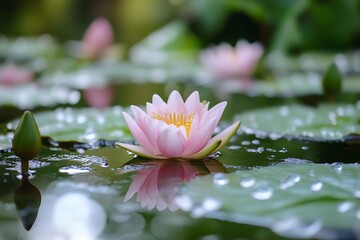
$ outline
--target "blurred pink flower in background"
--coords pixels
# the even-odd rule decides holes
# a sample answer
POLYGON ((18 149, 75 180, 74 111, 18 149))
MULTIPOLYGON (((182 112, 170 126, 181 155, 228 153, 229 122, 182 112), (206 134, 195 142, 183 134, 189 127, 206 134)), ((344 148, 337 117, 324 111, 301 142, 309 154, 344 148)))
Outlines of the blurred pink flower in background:
POLYGON ((0 68, 0 84, 3 85, 12 86, 29 82, 33 80, 34 76, 33 72, 31 70, 18 66, 14 64, 8 64, 0 68))
POLYGON ((219 122, 227 103, 222 102, 209 109, 209 103, 204 103, 200 102, 199 94, 196 90, 184 101, 178 91, 172 91, 166 104, 157 94, 153 95, 152 103, 147 103, 145 112, 137 106, 131 106, 134 117, 134 119, 128 114, 123 112, 124 117, 132 134, 141 146, 122 143, 116 143, 116 145, 143 157, 159 159, 173 158, 196 159, 201 159, 215 152, 224 146, 236 132, 240 125, 239 121, 235 123, 217 135, 211 138, 214 131, 219 122))
POLYGON ((82 57, 88 59, 93 59, 101 57, 105 52, 111 45, 113 41, 113 30, 111 25, 107 19, 101 17, 94 20, 90 25, 86 31, 83 38, 82 57))
POLYGON ((104 108, 110 106, 112 102, 114 95, 114 91, 113 86, 106 86, 96 87, 92 87, 85 89, 84 90, 84 96, 85 100, 91 107, 100 108, 104 108))
POLYGON ((148 167, 143 169, 138 172, 125 195, 124 202, 130 200, 137 192, 137 196, 136 200, 141 203, 141 207, 146 207, 150 210, 156 207, 160 211, 164 210, 167 208, 172 211, 176 211, 178 207, 174 200, 182 183, 187 182, 199 175, 203 175, 212 172, 225 172, 226 170, 224 166, 219 161, 208 159, 203 161, 197 161, 196 164, 189 161, 180 161, 176 160, 172 161, 162 160, 154 161, 147 163, 148 167), (202 168, 202 172, 198 170, 202 168), (204 173, 204 169, 207 171, 204 173))
POLYGON ((239 40, 236 45, 235 48, 225 42, 216 47, 212 47, 207 49, 200 53, 200 61, 204 67, 218 78, 249 78, 253 73, 257 65, 257 64, 263 53, 263 47, 258 43, 250 43, 244 40, 239 40))

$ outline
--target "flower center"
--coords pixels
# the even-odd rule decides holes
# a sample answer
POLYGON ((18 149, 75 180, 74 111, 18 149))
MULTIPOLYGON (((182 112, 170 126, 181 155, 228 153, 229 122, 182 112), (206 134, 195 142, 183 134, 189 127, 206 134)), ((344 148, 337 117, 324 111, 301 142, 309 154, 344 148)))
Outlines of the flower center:
POLYGON ((172 124, 178 127, 184 126, 186 130, 187 136, 189 135, 191 128, 194 116, 194 114, 191 114, 187 115, 183 113, 179 114, 175 113, 169 113, 166 115, 162 115, 154 113, 153 114, 152 118, 163 121, 167 124, 169 125, 172 124))

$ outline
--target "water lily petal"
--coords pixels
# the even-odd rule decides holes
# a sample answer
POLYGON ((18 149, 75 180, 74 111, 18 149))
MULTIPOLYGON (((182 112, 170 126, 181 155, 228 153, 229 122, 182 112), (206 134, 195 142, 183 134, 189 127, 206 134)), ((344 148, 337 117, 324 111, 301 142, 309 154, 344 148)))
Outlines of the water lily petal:
POLYGON ((147 121, 150 117, 140 108, 136 106, 132 105, 131 108, 132 111, 136 122, 137 124, 143 132, 145 131, 147 123, 147 121))
POLYGON ((147 125, 147 127, 145 131, 147 137, 150 143, 154 147, 155 151, 156 152, 160 152, 159 148, 158 147, 157 140, 159 136, 160 132, 162 132, 168 126, 165 122, 156 120, 157 119, 149 119, 147 125))
POLYGON ((176 126, 172 125, 170 125, 170 126, 164 129, 160 134, 157 143, 158 141, 158 147, 161 153, 165 156, 170 158, 174 158, 182 156, 184 149, 185 145, 185 141, 186 141, 182 133, 176 126))
POLYGON ((160 113, 164 113, 168 108, 167 104, 165 103, 159 95, 155 94, 154 94, 152 98, 152 104, 156 107, 159 112, 160 113))
POLYGON ((211 139, 210 140, 208 144, 211 144, 216 141, 221 140, 221 145, 217 146, 219 147, 213 151, 213 152, 217 151, 230 141, 231 137, 236 133, 240 126, 240 121, 238 121, 236 122, 215 136, 211 139))
POLYGON ((159 113, 159 112, 158 108, 154 105, 150 103, 147 102, 146 105, 146 111, 149 116, 153 116, 153 114, 159 113))
POLYGON ((208 113, 208 117, 211 118, 215 118, 216 120, 216 126, 219 121, 227 104, 227 102, 225 101, 220 103, 219 103, 210 109, 207 113, 208 113))
POLYGON ((179 92, 175 90, 176 91, 172 91, 168 99, 168 101, 167 103, 170 110, 171 108, 171 111, 179 113, 185 113, 185 105, 183 100, 179 92))
POLYGON ((148 151, 148 150, 141 146, 129 144, 117 142, 116 141, 115 145, 133 153, 142 157, 149 158, 158 159, 162 159, 166 158, 164 156, 156 155, 148 151))
POLYGON ((199 95, 198 91, 194 91, 187 99, 185 102, 186 114, 189 114, 200 113, 202 109, 202 104, 201 104, 199 95))
POLYGON ((216 140, 218 141, 213 142, 210 144, 209 144, 200 151, 194 154, 189 155, 184 157, 186 159, 202 159, 206 157, 215 151, 220 146, 222 141, 220 140, 216 140))
POLYGON ((201 124, 203 125, 198 125, 198 119, 194 117, 193 125, 186 143, 186 146, 184 151, 184 155, 187 155, 192 154, 197 152, 207 144, 211 137, 213 133, 214 127, 215 129, 217 122, 216 124, 215 119, 211 119, 201 124))
POLYGON ((140 145, 153 152, 157 152, 149 141, 147 137, 143 131, 131 117, 125 112, 123 112, 123 114, 124 118, 128 125, 128 127, 132 134, 140 145))

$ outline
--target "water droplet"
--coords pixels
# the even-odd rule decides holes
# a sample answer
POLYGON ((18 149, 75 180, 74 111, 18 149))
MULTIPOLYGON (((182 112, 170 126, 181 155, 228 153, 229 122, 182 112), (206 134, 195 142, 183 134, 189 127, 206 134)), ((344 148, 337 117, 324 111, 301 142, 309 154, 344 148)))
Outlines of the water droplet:
POLYGON ((214 198, 208 197, 204 199, 202 203, 202 208, 207 212, 218 210, 221 206, 222 205, 220 201, 214 198))
POLYGON ((314 170, 310 170, 309 173, 310 178, 311 177, 315 177, 315 171, 314 170))
POLYGON ((281 138, 283 136, 281 134, 277 133, 270 133, 269 136, 271 140, 276 140, 281 138))
POLYGON ((360 189, 358 189, 354 191, 353 196, 357 198, 360 198, 360 189))
MULTIPOLYGON (((35 178, 35 175, 29 172, 28 175, 28 179, 32 179, 35 178)), ((16 177, 16 178, 21 180, 23 177, 23 175, 22 174, 18 174, 16 177)))
POLYGON ((311 184, 310 189, 313 191, 320 191, 322 189, 323 185, 323 183, 321 181, 317 180, 315 181, 311 184))
POLYGON ((311 238, 322 229, 322 221, 318 220, 311 222, 312 221, 305 223, 296 218, 297 217, 285 217, 285 218, 275 222, 272 228, 273 231, 282 235, 292 236, 296 236, 298 238, 311 238))
POLYGON ((287 176, 282 182, 280 186, 281 189, 286 189, 293 186, 302 179, 301 178, 299 175, 295 174, 290 174, 292 175, 287 176))
POLYGON ((236 145, 232 145, 228 147, 228 149, 233 150, 237 150, 241 148, 241 146, 236 145))
POLYGON ((260 185, 252 192, 252 196, 256 199, 261 200, 266 200, 271 198, 273 194, 273 188, 267 185, 260 185))
POLYGON ((257 152, 260 153, 264 152, 265 151, 264 147, 259 147, 258 149, 257 147, 257 152))
POLYGON ((253 139, 251 143, 255 145, 261 144, 259 143, 261 142, 257 139, 254 139, 254 141, 253 139))
POLYGON ((72 165, 74 166, 68 166, 60 168, 59 171, 61 173, 66 173, 70 175, 84 173, 90 172, 92 169, 90 167, 86 167, 76 166, 72 165))
POLYGON ((282 153, 286 153, 287 151, 287 149, 283 148, 278 151, 278 152, 282 153))
POLYGON ((78 117, 77 115, 76 122, 77 124, 81 124, 85 123, 87 119, 85 115, 79 115, 78 117))
POLYGON ((252 143, 249 141, 245 141, 247 140, 241 142, 241 144, 245 146, 249 145, 252 143))
POLYGON ((252 187, 255 183, 257 181, 253 178, 244 178, 240 183, 241 186, 247 188, 252 187))
POLYGON ((223 173, 215 173, 213 177, 213 183, 216 185, 222 186, 228 184, 229 182, 229 180, 227 176, 223 173))
POLYGON ((191 198, 189 196, 185 195, 179 195, 181 196, 177 196, 174 201, 175 201, 175 203, 178 207, 184 211, 189 211, 191 210, 193 206, 193 202, 191 198))
POLYGON ((305 151, 306 151, 310 148, 307 146, 302 146, 301 149, 305 151))
POLYGON ((196 207, 192 210, 191 215, 193 218, 198 218, 202 217, 205 212, 203 208, 201 206, 197 206, 199 207, 196 207))
POLYGON ((275 153, 277 151, 274 149, 270 148, 266 148, 266 151, 275 153))
POLYGON ((339 173, 342 172, 343 167, 342 163, 338 162, 333 163, 331 164, 332 168, 334 171, 339 173))
POLYGON ((287 106, 284 106, 280 107, 279 111, 281 116, 287 116, 289 113, 289 108, 287 106))
POLYGON ((345 201, 347 202, 344 202, 338 205, 337 210, 342 213, 349 211, 353 206, 353 203, 349 201, 345 201))
POLYGON ((285 158, 284 161, 285 163, 298 164, 311 163, 311 161, 302 159, 294 158, 285 158))
POLYGON ((336 125, 337 123, 337 117, 335 113, 334 112, 330 112, 328 115, 328 117, 332 125, 336 125))

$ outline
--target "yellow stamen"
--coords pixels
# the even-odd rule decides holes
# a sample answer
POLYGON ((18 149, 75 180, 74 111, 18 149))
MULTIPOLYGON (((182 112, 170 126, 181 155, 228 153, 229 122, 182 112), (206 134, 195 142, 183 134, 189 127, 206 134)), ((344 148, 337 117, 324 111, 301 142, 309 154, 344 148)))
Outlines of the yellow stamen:
POLYGON ((191 114, 187 115, 183 113, 179 114, 175 113, 168 113, 168 115, 162 115, 154 113, 151 114, 153 114, 152 118, 163 121, 164 122, 169 125, 172 124, 178 127, 184 126, 186 130, 187 136, 189 135, 191 128, 194 116, 194 114, 191 114))

